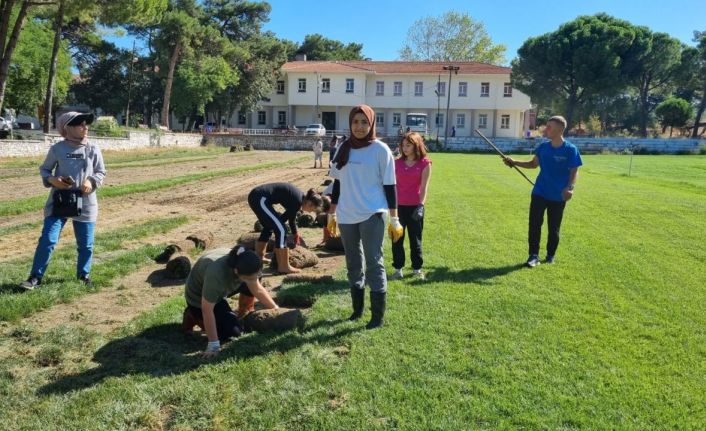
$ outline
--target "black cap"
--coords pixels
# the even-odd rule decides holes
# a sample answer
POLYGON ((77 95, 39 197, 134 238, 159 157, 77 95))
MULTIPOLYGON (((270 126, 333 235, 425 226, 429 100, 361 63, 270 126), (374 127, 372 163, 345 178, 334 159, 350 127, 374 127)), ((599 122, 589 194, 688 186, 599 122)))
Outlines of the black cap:
POLYGON ((79 113, 79 114, 73 117, 66 125, 71 126, 76 126, 82 124, 85 120, 86 124, 91 124, 94 120, 94 114, 90 113, 79 113))

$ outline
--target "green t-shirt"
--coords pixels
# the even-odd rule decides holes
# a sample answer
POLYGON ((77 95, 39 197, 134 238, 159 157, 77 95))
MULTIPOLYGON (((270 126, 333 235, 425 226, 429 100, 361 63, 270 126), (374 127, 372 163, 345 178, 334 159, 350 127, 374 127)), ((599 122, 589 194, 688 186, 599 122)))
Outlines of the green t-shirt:
POLYGON ((225 298, 230 296, 237 291, 241 283, 238 277, 234 272, 227 264, 228 255, 231 250, 227 248, 220 248, 209 251, 199 258, 192 268, 186 282, 185 291, 185 296, 187 304, 201 309, 201 299, 204 298, 209 302, 214 304, 225 298))

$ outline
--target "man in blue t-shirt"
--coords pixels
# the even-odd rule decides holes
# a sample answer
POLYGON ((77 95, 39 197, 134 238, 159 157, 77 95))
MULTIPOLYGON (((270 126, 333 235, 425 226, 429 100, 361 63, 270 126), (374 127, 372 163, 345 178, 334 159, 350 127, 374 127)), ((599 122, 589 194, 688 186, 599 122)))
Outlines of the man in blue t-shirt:
POLYGON ((534 158, 530 161, 517 161, 509 157, 504 158, 505 164, 510 167, 516 166, 528 169, 541 168, 532 192, 529 216, 529 232, 528 236, 529 250, 529 256, 526 265, 531 268, 540 264, 539 251, 542 225, 545 211, 547 212, 548 226, 548 235, 546 263, 554 263, 555 254, 559 243, 561 223, 566 202, 572 198, 578 174, 578 169, 582 162, 578 149, 571 143, 562 137, 567 124, 566 120, 560 116, 553 116, 548 120, 544 133, 549 140, 542 143, 536 149, 534 158))

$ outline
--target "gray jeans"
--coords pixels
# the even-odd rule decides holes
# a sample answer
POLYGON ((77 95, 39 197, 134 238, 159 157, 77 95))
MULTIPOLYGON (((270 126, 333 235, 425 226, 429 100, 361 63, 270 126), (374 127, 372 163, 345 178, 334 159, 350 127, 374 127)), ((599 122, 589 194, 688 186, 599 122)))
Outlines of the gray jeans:
POLYGON ((348 280, 351 288, 364 289, 366 279, 371 291, 386 292, 387 280, 383 255, 383 243, 385 232, 385 223, 382 213, 377 213, 365 221, 357 224, 339 224, 338 227, 340 231, 346 259, 348 280), (362 270, 365 263, 365 272, 362 270))

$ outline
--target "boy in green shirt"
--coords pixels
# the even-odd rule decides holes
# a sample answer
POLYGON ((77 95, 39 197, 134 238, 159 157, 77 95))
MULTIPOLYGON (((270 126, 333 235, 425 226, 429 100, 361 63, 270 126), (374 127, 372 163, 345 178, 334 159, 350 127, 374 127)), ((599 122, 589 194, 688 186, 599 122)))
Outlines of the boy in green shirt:
POLYGON ((240 336, 243 331, 238 316, 231 308, 225 298, 240 293, 240 304, 250 308, 256 298, 268 309, 278 308, 269 293, 258 280, 263 265, 260 257, 252 251, 248 250, 241 246, 236 246, 232 249, 220 248, 207 252, 195 263, 186 281, 185 292, 187 307, 184 313, 183 329, 189 330, 198 322, 202 322, 208 338, 208 344, 203 357, 215 356, 219 352, 221 341, 240 336))

